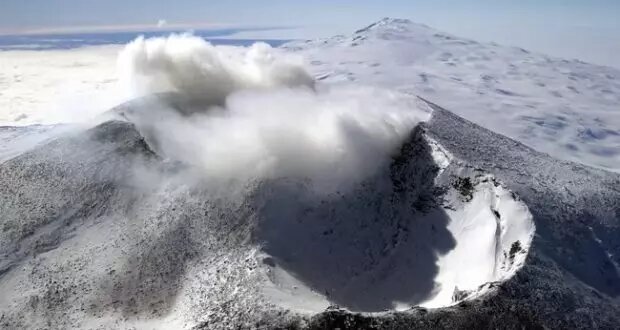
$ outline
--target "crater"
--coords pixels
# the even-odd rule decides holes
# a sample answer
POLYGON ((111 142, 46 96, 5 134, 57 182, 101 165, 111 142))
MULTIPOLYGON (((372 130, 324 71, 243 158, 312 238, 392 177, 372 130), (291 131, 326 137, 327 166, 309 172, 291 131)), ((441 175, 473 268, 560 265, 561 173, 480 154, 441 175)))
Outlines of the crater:
POLYGON ((515 274, 525 261, 534 231, 532 217, 526 205, 490 175, 474 171, 456 161, 439 145, 425 136, 423 130, 418 127, 389 166, 354 189, 327 196, 316 195, 307 182, 292 181, 283 179, 264 183, 257 188, 254 201, 258 219, 254 234, 262 249, 261 262, 268 283, 262 290, 263 294, 275 304, 302 312, 314 313, 337 307, 356 312, 402 311, 413 307, 440 308, 478 297, 488 290, 488 283, 507 280, 515 274))
MULTIPOLYGON (((472 168, 450 154, 438 143, 427 136, 423 124, 415 127, 408 140, 392 155, 391 159, 365 179, 340 190, 326 192, 314 186, 317 181, 297 176, 263 178, 243 188, 244 207, 248 209, 247 222, 252 244, 259 249, 257 266, 263 280, 256 283, 265 299, 286 309, 312 314, 338 307, 355 312, 376 313, 407 310, 414 307, 441 308, 483 296, 490 288, 489 283, 507 281, 524 265, 535 228, 528 207, 491 175, 472 168)), ((142 127, 142 134, 153 144, 146 129, 142 127)), ((128 111, 121 111, 124 117, 136 116, 128 111)))

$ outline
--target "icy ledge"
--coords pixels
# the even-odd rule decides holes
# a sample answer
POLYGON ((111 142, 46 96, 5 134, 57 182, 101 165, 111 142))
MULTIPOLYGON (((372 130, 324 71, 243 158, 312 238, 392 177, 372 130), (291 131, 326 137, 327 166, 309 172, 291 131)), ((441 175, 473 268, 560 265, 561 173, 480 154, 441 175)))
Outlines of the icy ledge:
POLYGON ((276 305, 302 312, 315 313, 336 307, 358 312, 402 311, 417 306, 429 308, 447 307, 468 299, 477 298, 493 289, 493 283, 510 279, 524 264, 535 230, 531 215, 526 205, 490 175, 461 163, 419 129, 403 150, 404 164, 397 159, 391 167, 392 184, 381 185, 381 179, 372 180, 365 189, 330 200, 314 200, 305 193, 299 194, 299 186, 277 205, 272 201, 276 195, 282 200, 282 193, 261 191, 258 204, 263 217, 258 226, 258 236, 264 244, 260 255, 268 281, 262 292, 276 305), (396 187, 397 193, 390 191, 390 186, 396 187))

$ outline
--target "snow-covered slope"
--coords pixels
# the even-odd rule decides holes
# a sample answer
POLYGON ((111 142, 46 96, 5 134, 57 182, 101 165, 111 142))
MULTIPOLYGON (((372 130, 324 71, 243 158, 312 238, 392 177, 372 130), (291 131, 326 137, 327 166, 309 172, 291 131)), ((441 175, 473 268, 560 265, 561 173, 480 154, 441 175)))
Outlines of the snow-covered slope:
MULTIPOLYGON (((163 160, 170 155, 154 152, 131 123, 108 121, 88 131, 62 137, 2 163, 0 169, 1 256, 0 301, 5 327, 30 327, 48 324, 54 327, 119 326, 149 327, 157 322, 164 328, 211 321, 216 327, 236 324, 229 311, 220 310, 229 298, 249 317, 280 310, 306 317, 336 306, 361 312, 405 311, 415 306, 444 307, 487 294, 491 283, 509 280, 524 264, 535 229, 528 207, 491 176, 462 166, 438 143, 429 139, 419 127, 389 163, 350 189, 325 194, 316 191, 311 180, 288 177, 252 180, 234 191, 201 180, 190 168, 163 160), (213 318, 219 313, 224 319, 213 318)), ((126 116, 151 115, 150 111, 135 111, 135 101, 119 111, 126 116)))
POLYGON ((284 46, 306 56, 316 77, 323 82, 357 81, 367 84, 373 83, 424 97, 474 122, 559 158, 620 171, 620 71, 614 68, 555 58, 521 49, 481 43, 453 36, 407 20, 395 19, 384 19, 349 36, 339 36, 328 39, 293 43, 284 46))
POLYGON ((133 124, 110 120, 90 130, 59 138, 0 164, 1 257, 0 288, 1 326, 8 327, 201 328, 205 329, 294 327, 359 329, 385 326, 393 328, 531 326, 564 327, 607 327, 617 322, 619 291, 617 228, 620 196, 618 175, 554 159, 473 124, 431 104, 434 109, 430 122, 419 125, 389 164, 351 190, 323 195, 313 190, 311 181, 287 178, 250 181, 239 190, 210 185, 194 175, 193 169, 154 152, 133 124), (417 305, 443 308, 427 310, 417 305), (358 315, 349 311, 373 312, 358 315))

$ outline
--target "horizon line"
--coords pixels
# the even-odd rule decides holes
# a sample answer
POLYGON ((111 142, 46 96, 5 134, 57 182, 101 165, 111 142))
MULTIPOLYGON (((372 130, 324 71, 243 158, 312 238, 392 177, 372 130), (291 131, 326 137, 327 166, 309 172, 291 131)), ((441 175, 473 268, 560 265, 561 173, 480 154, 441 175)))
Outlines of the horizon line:
POLYGON ((264 31, 297 29, 301 26, 262 26, 225 23, 197 22, 199 23, 167 23, 163 25, 159 23, 138 24, 100 25, 64 26, 50 27, 38 27, 15 29, 0 29, 0 36, 25 36, 48 35, 63 35, 68 34, 91 33, 128 32, 170 32, 182 30, 192 31, 193 30, 199 30, 206 31, 211 30, 215 31, 222 30, 231 30, 231 34, 249 31, 264 31))

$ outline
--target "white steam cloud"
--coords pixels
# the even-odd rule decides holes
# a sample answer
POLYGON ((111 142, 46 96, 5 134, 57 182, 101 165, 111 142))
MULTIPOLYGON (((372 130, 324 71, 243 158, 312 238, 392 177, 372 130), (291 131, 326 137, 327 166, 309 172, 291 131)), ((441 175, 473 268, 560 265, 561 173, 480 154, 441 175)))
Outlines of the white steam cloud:
POLYGON ((397 151, 417 123, 427 118, 429 114, 418 101, 410 96, 375 88, 355 86, 315 86, 312 77, 304 68, 301 60, 264 44, 256 44, 250 48, 232 47, 216 47, 199 38, 188 35, 174 35, 167 38, 138 39, 127 46, 120 56, 119 63, 125 85, 135 96, 163 92, 174 92, 199 105, 201 110, 190 114, 173 110, 164 104, 146 106, 128 116, 135 122, 162 155, 197 166, 208 178, 247 180, 261 178, 298 177, 309 179, 320 189, 338 189, 367 177, 389 161, 389 156, 397 151))
POLYGON ((304 70, 302 59, 284 55, 264 43, 257 43, 248 49, 236 47, 216 47, 201 38, 185 34, 180 35, 172 35, 166 38, 154 38, 146 40, 141 37, 127 45, 118 57, 122 81, 126 90, 130 92, 134 97, 159 92, 173 91, 186 95, 192 99, 201 101, 206 104, 223 104, 227 96, 235 91, 245 89, 305 86, 313 87, 313 78, 304 70))

